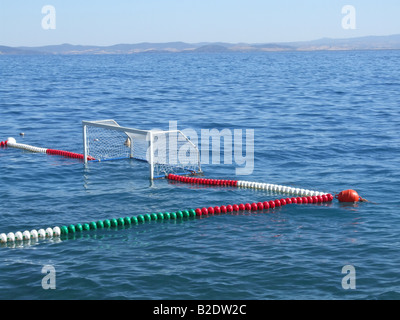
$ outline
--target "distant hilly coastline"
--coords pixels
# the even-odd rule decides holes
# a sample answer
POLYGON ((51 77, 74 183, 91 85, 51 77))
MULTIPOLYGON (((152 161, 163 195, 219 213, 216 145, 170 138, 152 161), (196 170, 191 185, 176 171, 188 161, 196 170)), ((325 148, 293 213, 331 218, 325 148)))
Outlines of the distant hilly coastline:
POLYGON ((148 53, 172 53, 176 52, 189 53, 207 53, 230 52, 268 52, 291 51, 323 51, 356 50, 400 50, 400 33, 399 35, 381 36, 370 36, 354 38, 340 39, 323 38, 318 40, 310 41, 278 43, 251 44, 245 43, 235 43, 237 44, 219 42, 209 43, 190 43, 178 42, 156 43, 120 44, 108 46, 100 46, 78 45, 66 44, 32 47, 12 47, 0 45, 0 55, 55 55, 92 54, 125 54, 148 53))

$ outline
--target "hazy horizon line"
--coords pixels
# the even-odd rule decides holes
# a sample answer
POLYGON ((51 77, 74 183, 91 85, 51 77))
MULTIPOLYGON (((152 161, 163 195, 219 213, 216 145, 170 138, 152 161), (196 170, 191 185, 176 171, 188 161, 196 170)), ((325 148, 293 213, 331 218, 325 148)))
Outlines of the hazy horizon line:
POLYGON ((328 36, 309 40, 280 41, 253 42, 249 42, 241 41, 237 42, 221 41, 185 41, 181 40, 160 42, 154 41, 127 42, 122 42, 111 44, 87 44, 66 42, 50 44, 30 45, 20 45, 16 46, 14 45, 0 44, 0 45, 12 48, 17 48, 24 47, 28 48, 65 45, 80 46, 105 47, 110 47, 120 45, 126 45, 149 44, 167 44, 171 43, 194 44, 192 45, 201 44, 235 44, 233 45, 242 44, 258 45, 265 44, 283 44, 312 42, 324 40, 347 40, 367 38, 380 38, 398 36, 400 37, 400 33, 393 33, 395 34, 377 35, 372 34, 363 36, 349 37, 343 37, 337 38, 328 36))

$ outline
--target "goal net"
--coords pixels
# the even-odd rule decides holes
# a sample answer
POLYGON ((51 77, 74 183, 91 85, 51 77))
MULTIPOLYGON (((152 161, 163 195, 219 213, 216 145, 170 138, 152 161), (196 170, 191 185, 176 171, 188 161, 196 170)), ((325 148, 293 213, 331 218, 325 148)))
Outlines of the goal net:
POLYGON ((176 174, 196 174, 201 172, 200 159, 200 153, 197 147, 180 130, 166 131, 145 130, 123 127, 113 120, 102 120, 100 121, 82 121, 83 131, 84 157, 86 164, 88 157, 94 161, 105 161, 130 158, 145 161, 149 164, 150 170, 150 179, 162 178, 171 173, 176 174))

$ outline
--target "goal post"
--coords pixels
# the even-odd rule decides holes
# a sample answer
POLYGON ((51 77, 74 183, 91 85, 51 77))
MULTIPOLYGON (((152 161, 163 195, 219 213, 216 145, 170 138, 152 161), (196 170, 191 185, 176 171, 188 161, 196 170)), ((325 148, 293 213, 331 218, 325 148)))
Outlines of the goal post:
POLYGON ((179 130, 166 131, 152 130, 143 130, 125 127, 120 126, 115 120, 88 121, 82 121, 83 133, 83 142, 85 163, 90 159, 96 159, 94 161, 105 161, 123 159, 136 159, 149 163, 150 179, 162 178, 170 173, 177 174, 196 174, 201 172, 200 157, 200 153, 197 147, 179 130))

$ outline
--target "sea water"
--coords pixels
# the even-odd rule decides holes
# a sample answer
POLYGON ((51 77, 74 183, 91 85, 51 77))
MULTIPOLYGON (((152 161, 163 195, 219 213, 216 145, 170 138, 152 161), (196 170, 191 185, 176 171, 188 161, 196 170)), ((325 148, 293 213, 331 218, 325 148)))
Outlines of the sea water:
MULTIPOLYGON (((254 168, 243 177, 236 174, 238 162, 225 163, 222 154, 219 162, 202 163, 204 177, 255 181, 334 193, 353 188, 370 203, 341 204, 336 200, 328 204, 289 205, 259 213, 243 212, 190 219, 157 221, 135 226, 78 233, 69 238, 49 239, 0 247, 0 299, 7 299, 274 299, 400 299, 400 203, 399 199, 400 119, 400 51, 355 51, 350 52, 292 52, 270 53, 167 54, 34 56, 0 56, 0 142, 12 136, 19 142, 41 147, 83 153, 81 120, 114 119, 122 125, 142 129, 167 129, 172 121, 181 129, 190 129, 200 134, 202 130, 254 130, 254 168)), ((150 182, 148 164, 131 160, 85 164, 77 160, 7 148, 0 150, 0 234, 158 212, 171 212, 192 208, 262 201, 285 197, 268 191, 209 186, 197 186, 161 180, 150 182)))

